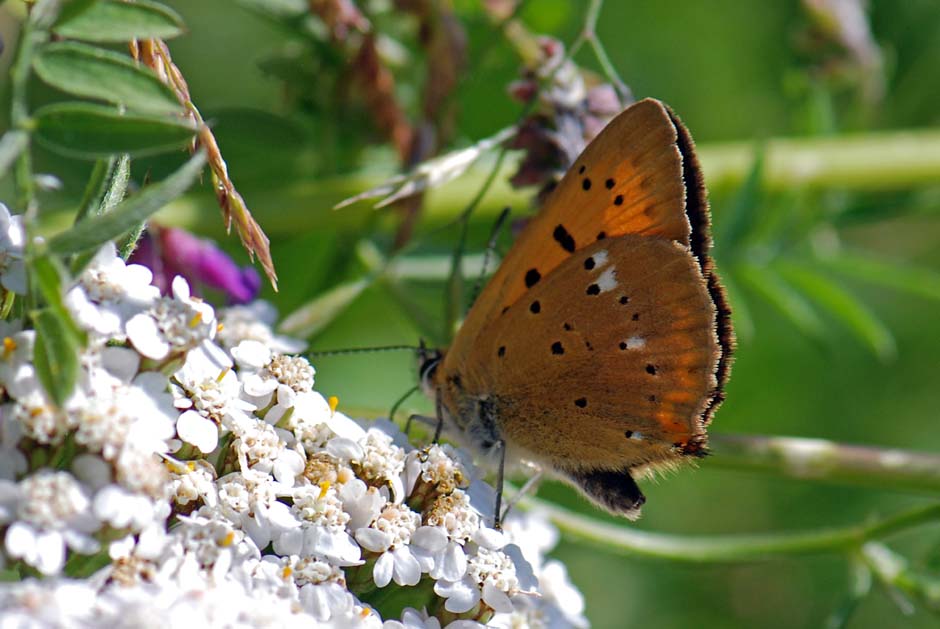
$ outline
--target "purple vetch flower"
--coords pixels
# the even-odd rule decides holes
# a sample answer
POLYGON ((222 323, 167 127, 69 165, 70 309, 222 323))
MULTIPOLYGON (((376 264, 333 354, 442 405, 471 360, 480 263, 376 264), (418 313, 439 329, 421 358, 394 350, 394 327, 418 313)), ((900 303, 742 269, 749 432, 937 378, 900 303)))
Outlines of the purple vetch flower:
POLYGON ((151 225, 138 244, 130 261, 147 266, 152 270, 154 277, 153 283, 159 287, 165 295, 168 291, 173 278, 177 275, 184 276, 192 287, 203 286, 218 290, 227 295, 230 304, 247 304, 257 297, 261 284, 260 274, 251 266, 240 267, 211 240, 200 238, 180 228, 164 228, 151 225))

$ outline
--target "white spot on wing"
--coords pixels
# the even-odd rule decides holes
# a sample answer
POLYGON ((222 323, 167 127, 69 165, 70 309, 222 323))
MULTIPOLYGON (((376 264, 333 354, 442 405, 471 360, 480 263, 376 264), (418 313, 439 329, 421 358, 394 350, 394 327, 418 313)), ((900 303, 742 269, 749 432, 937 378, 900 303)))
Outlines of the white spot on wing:
POLYGON ((605 270, 598 278, 596 282, 597 286, 600 288, 600 292, 607 292, 614 289, 618 286, 615 268, 612 267, 605 270))
POLYGON ((590 256, 594 259, 596 267, 601 267, 607 264, 608 258, 608 254, 607 250, 601 250, 590 256))
POLYGON ((635 431, 631 434, 630 439, 638 440, 642 440, 645 436, 643 434, 637 431, 635 431))
POLYGON ((645 345, 645 339, 637 336, 632 336, 626 340, 626 349, 632 350, 637 349, 642 349, 645 345))

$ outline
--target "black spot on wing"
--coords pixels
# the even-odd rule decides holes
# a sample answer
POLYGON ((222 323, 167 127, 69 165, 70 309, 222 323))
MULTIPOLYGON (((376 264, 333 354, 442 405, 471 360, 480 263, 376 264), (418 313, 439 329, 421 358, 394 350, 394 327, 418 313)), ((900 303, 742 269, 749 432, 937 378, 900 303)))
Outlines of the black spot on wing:
POLYGON ((576 250, 576 244, 574 239, 563 225, 557 225, 553 233, 553 237, 565 251, 572 253, 576 250))
POLYGON ((592 296, 600 294, 600 288, 598 284, 594 283, 586 289, 586 294, 592 296))
POLYGON ((537 299, 530 304, 530 310, 533 314, 537 314, 539 313, 541 309, 540 303, 537 299))
POLYGON ((525 284, 527 288, 531 288, 541 280, 541 276, 538 270, 534 268, 527 270, 524 278, 525 284))
POLYGON ((553 355, 564 355, 564 349, 561 342, 555 341, 551 347, 551 351, 553 355))
POLYGON ((577 407, 581 408, 585 408, 587 405, 587 399, 583 397, 575 400, 574 403, 577 407))

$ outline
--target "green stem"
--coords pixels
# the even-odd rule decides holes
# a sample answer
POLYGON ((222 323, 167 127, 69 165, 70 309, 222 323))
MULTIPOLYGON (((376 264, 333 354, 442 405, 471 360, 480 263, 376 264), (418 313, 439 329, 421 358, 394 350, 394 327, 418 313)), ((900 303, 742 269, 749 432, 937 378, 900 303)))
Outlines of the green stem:
MULTIPOLYGON (((901 189, 940 184, 940 130, 910 130, 828 138, 772 139, 763 143, 765 164, 762 186, 768 192, 787 190, 800 186, 819 189, 830 188, 858 191, 901 189)), ((310 207, 330 208, 342 200, 381 183, 381 179, 359 173, 310 183, 291 184, 264 192, 272 209, 257 216, 270 236, 295 234, 301 230, 359 231, 363 214, 371 209, 315 212, 301 211, 310 207)), ((707 183, 712 191, 733 188, 741 184, 752 170, 756 142, 699 145, 698 150, 707 183)), ((425 209, 430 225, 451 221, 462 199, 473 195, 491 175, 484 157, 479 164, 429 198, 425 209)), ((221 235, 222 226, 204 211, 204 199, 195 194, 189 194, 170 203, 161 215, 163 221, 211 235, 221 235)), ((525 206, 530 200, 529 192, 514 190, 500 180, 509 176, 517 161, 506 156, 500 175, 477 214, 496 214, 505 206, 525 206)), ((64 215, 62 224, 49 223, 48 229, 63 228, 73 217, 64 215)))
MULTIPOLYGON (((37 0, 29 9, 29 13, 23 24, 15 58, 10 70, 11 86, 11 124, 14 129, 29 130, 30 122, 27 89, 35 49, 48 39, 48 30, 54 22, 60 9, 61 0, 37 0)), ((18 207, 24 211, 32 208, 35 198, 35 187, 33 176, 30 150, 28 146, 20 152, 15 169, 15 180, 18 207)))
POLYGON ((711 455, 705 465, 736 470, 761 471, 789 477, 826 482, 855 484, 892 490, 904 490, 935 493, 940 491, 940 455, 915 451, 843 444, 817 439, 772 436, 712 434, 709 440, 711 455))
POLYGON ((800 532, 748 535, 689 536, 648 532, 596 520, 536 499, 528 498, 521 501, 522 508, 540 510, 564 533, 572 539, 597 547, 609 553, 693 563, 717 563, 762 561, 781 556, 838 553, 858 548, 868 541, 882 538, 897 532, 940 520, 940 504, 925 506, 872 522, 839 528, 831 528, 800 532))
MULTIPOLYGON (((940 183, 940 129, 914 130, 855 134, 824 138, 772 139, 763 144, 764 154, 763 187, 769 190, 783 190, 803 186, 815 188, 845 188, 855 190, 896 189, 940 183)), ((712 188, 736 186, 747 176, 753 165, 757 145, 751 141, 705 145, 699 152, 707 184, 712 188)))

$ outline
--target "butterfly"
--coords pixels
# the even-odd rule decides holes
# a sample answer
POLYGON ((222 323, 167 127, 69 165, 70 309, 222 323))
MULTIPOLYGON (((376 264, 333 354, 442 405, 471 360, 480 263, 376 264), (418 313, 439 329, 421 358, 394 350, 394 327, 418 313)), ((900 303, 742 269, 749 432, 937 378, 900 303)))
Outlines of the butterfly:
POLYGON ((424 390, 435 399, 439 420, 457 428, 463 440, 479 452, 499 457, 500 488, 504 461, 530 461, 573 485, 597 505, 634 520, 646 500, 635 480, 651 471, 706 454, 706 428, 723 399, 734 345, 730 311, 709 253, 711 246, 709 206, 690 133, 666 105, 650 98, 634 104, 613 119, 585 149, 517 239, 467 314, 449 349, 423 352, 419 370, 424 390))

